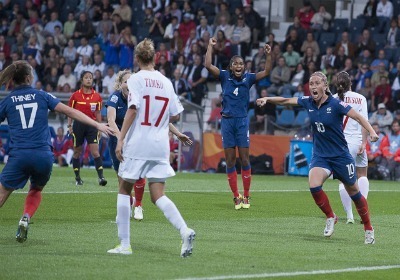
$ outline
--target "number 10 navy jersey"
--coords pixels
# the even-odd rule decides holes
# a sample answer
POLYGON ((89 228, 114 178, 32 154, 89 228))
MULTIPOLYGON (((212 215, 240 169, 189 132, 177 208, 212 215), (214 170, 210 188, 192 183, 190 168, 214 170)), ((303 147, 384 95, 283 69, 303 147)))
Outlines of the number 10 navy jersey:
POLYGON ((313 154, 322 157, 337 157, 342 155, 345 153, 349 153, 348 146, 343 133, 343 116, 347 114, 352 107, 347 104, 330 96, 329 96, 327 100, 318 108, 312 98, 308 96, 303 97, 298 99, 298 104, 307 110, 313 130, 313 154))
POLYGON ((10 132, 10 148, 32 149, 42 147, 50 147, 51 145, 48 123, 48 111, 54 109, 60 101, 54 96, 46 92, 34 89, 30 86, 23 85, 16 88, 4 99, 0 102, 0 123, 7 119, 10 132))

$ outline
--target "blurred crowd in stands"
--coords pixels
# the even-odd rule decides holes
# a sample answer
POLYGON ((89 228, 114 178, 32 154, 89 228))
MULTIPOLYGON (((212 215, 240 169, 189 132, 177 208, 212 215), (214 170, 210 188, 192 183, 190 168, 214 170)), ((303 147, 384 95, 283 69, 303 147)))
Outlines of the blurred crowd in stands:
MULTIPOLYGON (((93 71, 95 78, 94 86, 97 91, 106 95, 112 93, 116 73, 122 69, 138 70, 134 60, 135 45, 146 36, 153 39, 157 49, 156 68, 171 80, 178 96, 199 105, 203 105, 208 92, 207 82, 213 81, 203 65, 204 57, 210 36, 218 38, 213 64, 225 69, 233 55, 240 55, 246 60, 246 71, 257 72, 265 68, 264 42, 272 47, 272 70, 270 76, 260 81, 250 91, 249 117, 251 133, 274 134, 274 129, 293 125, 293 123, 304 124, 306 119, 295 120, 304 116, 299 110, 283 114, 284 108, 270 106, 260 109, 253 105, 257 97, 278 95, 287 97, 309 95, 308 80, 313 71, 323 71, 328 77, 332 92, 335 93, 335 74, 341 71, 347 71, 352 79, 352 89, 367 97, 371 117, 383 133, 391 134, 394 119, 400 118, 400 15, 399 1, 371 0, 367 2, 363 14, 353 19, 334 18, 333 11, 327 11, 322 1, 320 7, 313 7, 309 1, 303 1, 303 6, 297 11, 292 24, 288 27, 284 41, 277 42, 273 33, 266 34, 265 18, 253 9, 252 0, 184 0, 67 0, 0 0, 0 71, 18 59, 26 59, 34 69, 35 79, 32 86, 51 92, 61 92, 70 93, 79 88, 77 81, 81 72, 86 70, 93 71)), ((211 103, 212 111, 209 121, 211 129, 217 130, 221 99, 215 98, 211 103)), ((400 146, 399 135, 396 140, 398 150, 400 146)))

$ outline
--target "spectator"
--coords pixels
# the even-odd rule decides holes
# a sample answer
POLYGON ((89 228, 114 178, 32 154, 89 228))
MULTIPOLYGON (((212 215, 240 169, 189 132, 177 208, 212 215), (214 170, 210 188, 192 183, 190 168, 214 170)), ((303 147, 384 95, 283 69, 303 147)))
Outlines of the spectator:
POLYGON ((370 34, 370 32, 369 30, 365 28, 362 32, 358 39, 357 48, 355 55, 358 56, 362 54, 364 50, 368 50, 371 54, 375 54, 376 45, 370 34))
POLYGON ((211 37, 211 34, 213 34, 208 32, 208 31, 204 31, 202 36, 198 42, 197 42, 201 50, 202 57, 204 55, 205 55, 207 48, 207 43, 211 37))
POLYGON ((386 134, 389 132, 389 128, 393 121, 393 117, 392 113, 388 110, 386 108, 385 104, 381 103, 377 105, 378 110, 374 112, 373 112, 369 120, 370 123, 377 123, 379 127, 380 131, 386 134))
POLYGON ((1 18, 0 33, 2 35, 7 36, 8 34, 9 29, 10 25, 9 20, 8 22, 7 17, 0 17, 1 18))
POLYGON ((7 66, 11 64, 10 61, 11 60, 6 59, 5 54, 3 51, 0 51, 0 71, 1 71, 7 67, 7 66))
POLYGON ((77 63, 77 64, 74 70, 74 74, 76 77, 78 79, 84 71, 89 71, 90 73, 91 68, 90 61, 90 57, 85 55, 82 56, 82 61, 77 63))
POLYGON ((308 67, 306 66, 311 62, 315 62, 313 63, 317 66, 320 65, 319 57, 315 54, 313 48, 311 47, 307 47, 302 58, 300 59, 300 63, 302 63, 304 67, 308 67))
POLYGON ((378 23, 379 23, 378 29, 380 33, 386 33, 387 29, 389 29, 389 23, 393 16, 393 6, 392 2, 385 0, 380 0, 380 1, 377 6, 376 13, 378 19, 378 23))
POLYGON ((56 51, 54 48, 50 48, 48 52, 45 56, 43 60, 44 68, 45 73, 47 73, 50 68, 54 67, 58 69, 60 65, 59 64, 59 55, 57 55, 56 51))
POLYGON ((365 78, 364 83, 364 87, 360 88, 357 92, 364 96, 367 100, 368 108, 369 113, 371 110, 371 101, 373 93, 373 89, 371 83, 371 79, 369 78, 365 78))
POLYGON ((290 44, 288 44, 285 53, 283 53, 283 58, 284 56, 286 64, 291 70, 291 72, 294 72, 295 69, 301 60, 300 55, 298 52, 293 51, 293 46, 290 44))
MULTIPOLYGON (((271 46, 271 50, 272 49, 277 45, 279 46, 279 44, 276 40, 275 42, 275 34, 271 32, 272 33, 269 33, 267 37, 267 42, 265 43, 271 46)), ((260 43, 260 46, 262 46, 262 43, 260 43)))
POLYGON ((215 105, 214 106, 211 111, 210 115, 207 121, 208 126, 207 129, 209 131, 213 133, 217 133, 220 128, 221 122, 222 115, 221 117, 222 105, 222 94, 220 94, 218 98, 214 98, 211 102, 215 105))
POLYGON ((92 24, 87 17, 87 13, 82 12, 79 16, 79 19, 76 23, 75 28, 73 34, 73 38, 76 39, 81 39, 85 37, 88 40, 94 37, 95 34, 93 25, 92 24))
POLYGON ((15 19, 11 21, 11 23, 8 32, 8 36, 13 37, 15 37, 19 32, 23 32, 27 26, 28 24, 27 20, 23 17, 23 13, 22 12, 18 12, 15 19))
POLYGON ((390 28, 387 34, 387 39, 385 47, 386 59, 387 57, 390 62, 395 62, 399 57, 399 52, 398 50, 400 46, 400 29, 396 20, 392 18, 390 28))
POLYGON ((48 0, 47 3, 45 11, 42 14, 42 21, 43 23, 47 23, 51 18, 51 13, 53 12, 57 12, 57 8, 58 9, 54 0, 48 0))
POLYGON ((57 45, 56 45, 54 41, 54 37, 52 35, 48 35, 47 37, 46 35, 46 40, 44 45, 43 48, 42 54, 45 56, 49 53, 50 49, 55 49, 57 55, 61 54, 60 53, 60 47, 57 45))
POLYGON ((118 36, 114 34, 110 34, 108 40, 105 44, 106 51, 105 52, 104 62, 105 62, 107 66, 110 66, 114 67, 114 72, 117 72, 119 69, 120 58, 119 57, 120 48, 119 43, 119 38, 118 36))
POLYGON ((371 125, 375 131, 379 138, 376 142, 372 142, 368 139, 366 144, 366 148, 367 156, 369 163, 378 164, 381 162, 382 156, 382 152, 380 148, 380 145, 382 141, 385 136, 380 130, 379 125, 376 123, 372 123, 371 125))
POLYGON ((115 14, 119 14, 122 20, 123 21, 128 24, 130 24, 132 19, 132 10, 130 6, 128 5, 128 1, 126 0, 120 0, 120 5, 114 10, 113 15, 115 14))
POLYGON ((34 36, 38 39, 37 40, 41 46, 43 46, 45 42, 45 39, 43 35, 43 28, 41 24, 37 23, 30 25, 28 25, 23 31, 24 36, 30 38, 28 37, 34 36))
POLYGON ((58 19, 58 13, 57 11, 53 11, 51 14, 50 19, 46 24, 43 31, 44 31, 45 34, 54 35, 54 30, 57 25, 62 31, 63 25, 58 19))
POLYGON ((334 61, 333 69, 334 67, 335 71, 336 73, 339 69, 343 69, 345 66, 345 62, 347 58, 347 56, 345 53, 345 48, 342 46, 340 46, 337 51, 337 53, 335 50, 336 57, 334 61))
POLYGON ((114 69, 111 65, 107 68, 107 72, 106 75, 103 79, 103 94, 112 94, 114 91, 114 87, 116 76, 114 69))
POLYGON ((292 30, 296 30, 297 36, 299 36, 299 38, 304 38, 306 34, 306 32, 303 28, 301 24, 298 16, 295 16, 293 22, 293 24, 289 26, 286 32, 285 39, 286 41, 290 36, 290 34, 292 30))
POLYGON ((25 59, 25 61, 30 54, 36 61, 38 65, 41 65, 42 59, 40 52, 42 48, 37 41, 37 39, 35 36, 31 36, 28 41, 28 43, 26 47, 24 48, 23 59, 25 59))
POLYGON ((181 77, 181 73, 179 69, 177 68, 176 68, 173 73, 173 77, 171 81, 173 85, 175 92, 179 97, 180 100, 185 99, 191 101, 191 96, 188 87, 187 82, 185 79, 181 77))
POLYGON ((5 37, 5 36, 0 34, 0 51, 5 53, 4 54, 4 55, 6 59, 9 59, 11 54, 11 46, 6 42, 5 37))
POLYGON ((380 148, 382 152, 382 158, 381 165, 387 168, 389 177, 384 178, 385 180, 389 180, 391 176, 391 178, 396 181, 400 181, 400 120, 394 120, 391 125, 391 130, 383 139, 381 143, 380 148))
MULTIPOLYGON (((370 80, 372 76, 372 71, 369 70, 369 68, 368 64, 363 64, 359 69, 355 77, 355 91, 359 93, 359 90, 365 87, 365 80, 368 79, 370 80)), ((366 99, 369 100, 371 96, 368 96, 370 97, 366 99)))
MULTIPOLYGON (((220 2, 219 5, 219 10, 216 14, 214 19, 213 26, 217 27, 220 23, 220 19, 221 17, 225 17, 226 21, 229 23, 233 22, 232 21, 231 16, 229 9, 229 3, 225 2, 220 2)), ((214 34, 212 33, 211 33, 209 34, 214 34)))
MULTIPOLYGON (((196 27, 196 39, 199 40, 201 39, 204 33, 204 32, 208 32, 209 34, 213 34, 213 32, 212 27, 208 25, 208 21, 206 17, 204 16, 202 16, 200 20, 200 24, 196 27)), ((207 41, 206 45, 208 43, 207 41)))
POLYGON ((291 72, 289 67, 286 64, 284 56, 280 57, 278 61, 278 65, 274 67, 271 73, 271 85, 268 89, 268 96, 275 95, 279 94, 278 95, 282 94, 281 89, 283 85, 289 82, 291 76, 291 72))
POLYGON ((332 47, 328 47, 326 48, 326 52, 321 58, 321 62, 320 67, 321 71, 324 71, 328 65, 330 65, 332 68, 335 62, 336 57, 333 53, 333 49, 332 47))
MULTIPOLYGON (((103 60, 101 55, 100 54, 96 54, 95 56, 94 54, 94 62, 91 66, 91 68, 90 72, 91 72, 95 74, 96 69, 97 70, 99 70, 103 77, 103 74, 105 74, 105 70, 106 66, 103 60)), ((102 91, 97 91, 100 92, 102 91)))
POLYGON ((80 46, 78 46, 76 54, 78 62, 78 63, 82 61, 83 56, 91 57, 93 53, 93 49, 91 45, 89 43, 87 38, 86 37, 82 37, 80 40, 81 43, 80 46))
POLYGON ((191 29, 189 34, 189 38, 187 39, 183 49, 183 53, 188 60, 189 56, 189 55, 191 51, 192 45, 197 43, 196 32, 196 30, 195 29, 191 29))
POLYGON ((169 63, 164 55, 160 55, 158 64, 155 65, 155 69, 161 72, 162 71, 164 72, 164 76, 165 76, 170 79, 171 79, 172 75, 171 64, 169 63))
POLYGON ((232 38, 231 39, 231 44, 239 46, 240 44, 240 51, 238 54, 243 57, 247 57, 250 53, 251 45, 250 46, 251 39, 251 35, 250 28, 246 25, 244 21, 244 17, 242 15, 238 15, 237 23, 233 26, 232 38))
POLYGON ((303 3, 303 7, 298 10, 296 14, 300 21, 300 23, 303 29, 308 30, 311 28, 311 20, 313 17, 315 12, 310 2, 311 1, 304 0, 303 3))
POLYGON ((62 49, 64 49, 65 46, 67 42, 67 40, 65 36, 61 31, 61 28, 58 26, 56 26, 54 30, 54 35, 53 33, 54 39, 54 43, 62 49))
POLYGON ((178 29, 179 31, 180 37, 182 38, 183 44, 186 44, 186 42, 188 39, 190 35, 190 31, 194 29, 194 30, 196 29, 196 25, 194 21, 191 19, 192 15, 188 13, 185 13, 183 17, 183 21, 180 24, 178 29))
POLYGON ((391 87, 389 83, 388 85, 388 78, 385 76, 381 76, 380 79, 380 84, 375 88, 373 98, 372 96, 371 105, 371 110, 374 111, 376 110, 376 104, 378 104, 383 103, 389 110, 392 106, 392 98, 391 87))
POLYGON ((77 77, 72 74, 72 68, 70 64, 65 64, 63 67, 63 73, 59 78, 57 84, 57 91, 62 91, 62 90, 66 83, 67 84, 69 85, 71 90, 75 92, 77 80, 76 78, 77 77))
POLYGON ((94 90, 99 93, 103 93, 103 76, 102 72, 98 69, 93 72, 94 73, 93 86, 94 90))
POLYGON ((372 61, 371 65, 371 69, 374 73, 380 70, 382 63, 384 64, 386 70, 388 70, 390 65, 388 60, 386 59, 385 55, 385 51, 383 50, 379 50, 378 55, 378 57, 372 61))
POLYGON ((69 38, 67 46, 64 48, 63 52, 63 56, 66 60, 66 63, 70 64, 74 66, 77 56, 78 58, 77 50, 74 44, 74 40, 69 38))
POLYGON ((340 47, 343 47, 344 49, 344 54, 348 57, 352 59, 355 58, 356 46, 355 44, 350 41, 349 37, 349 33, 347 31, 343 31, 341 35, 341 40, 336 44, 335 49, 335 54, 338 54, 338 51, 340 47))
POLYGON ((171 19, 171 22, 166 26, 164 34, 164 39, 169 41, 173 39, 173 35, 174 31, 175 30, 179 28, 179 22, 177 17, 175 16, 174 15, 171 19))
POLYGON ((202 58, 198 55, 194 55, 194 64, 187 68, 183 77, 187 79, 192 96, 192 102, 200 106, 202 101, 205 95, 207 90, 206 81, 208 76, 208 72, 202 62, 202 58))
POLYGON ((155 44, 156 45, 163 41, 163 38, 165 30, 162 24, 162 14, 160 13, 158 13, 154 15, 153 22, 152 22, 149 28, 149 36, 151 37, 155 44))
POLYGON ((302 85, 304 77, 305 72, 303 66, 304 65, 300 63, 299 62, 295 68, 295 72, 294 72, 289 84, 287 84, 283 85, 282 90, 282 96, 287 97, 292 97, 293 95, 297 90, 299 85, 302 85))
POLYGON ((245 19, 245 24, 250 28, 252 37, 251 43, 253 48, 258 47, 259 43, 259 40, 258 42, 260 32, 264 29, 263 22, 259 13, 253 9, 253 7, 252 3, 245 3, 244 6, 243 15, 245 19))
POLYGON ((146 8, 151 9, 153 12, 154 13, 160 12, 162 8, 162 5, 161 0, 144 0, 142 6, 143 11, 146 8))
POLYGON ((121 36, 119 43, 120 53, 120 61, 119 68, 122 69, 128 69, 132 70, 133 68, 134 56, 134 49, 137 44, 137 40, 135 36, 133 34, 132 36, 131 28, 130 26, 126 26, 124 30, 122 31, 121 36))
POLYGON ((287 45, 290 44, 293 46, 293 50, 302 55, 301 48, 303 42, 302 41, 299 37, 297 31, 294 29, 292 29, 289 34, 289 35, 283 43, 281 47, 281 50, 284 51, 287 49, 287 45))
POLYGON ((182 19, 182 12, 179 8, 177 1, 171 1, 171 7, 170 12, 173 17, 177 17, 178 21, 178 23, 181 23, 182 19))
POLYGON ((394 66, 390 73, 391 89, 392 89, 393 103, 395 109, 400 109, 400 61, 398 62, 397 63, 395 68, 394 66))
POLYGON ((66 22, 64 24, 63 33, 67 39, 70 39, 72 37, 73 37, 76 24, 76 22, 74 18, 74 13, 70 12, 69 14, 68 12, 68 18, 66 22))
POLYGON ((229 22, 225 16, 221 16, 219 22, 219 24, 216 28, 214 32, 214 38, 220 29, 221 30, 224 32, 226 38, 229 40, 232 38, 233 28, 234 27, 227 23, 229 22))
POLYGON ((178 69, 180 73, 180 77, 182 77, 188 66, 186 62, 186 59, 183 54, 179 55, 176 61, 175 69, 178 69))
POLYGON ((59 79, 58 70, 59 69, 55 67, 51 67, 49 71, 44 77, 43 81, 46 88, 49 84, 53 90, 57 88, 57 84, 59 79))
POLYGON ((372 86, 374 90, 378 86, 381 81, 381 77, 384 76, 388 79, 389 75, 389 73, 390 72, 386 71, 384 62, 381 62, 378 67, 378 71, 375 71, 372 76, 371 81, 372 86))
POLYGON ((311 19, 311 29, 317 31, 329 31, 331 19, 332 19, 332 15, 328 12, 326 11, 325 6, 321 4, 319 7, 319 8, 318 12, 315 13, 311 19))
POLYGON ((183 56, 183 49, 184 45, 183 40, 180 35, 179 32, 180 31, 176 29, 173 34, 174 34, 173 38, 170 42, 170 48, 172 55, 173 53, 174 58, 176 58, 180 55, 182 54, 183 56))
MULTIPOLYGON (((268 103, 261 107, 259 106, 254 106, 255 113, 253 118, 251 118, 250 123, 250 134, 261 134, 274 135, 274 124, 276 120, 276 104, 268 103)), ((266 88, 262 88, 260 92, 261 99, 268 96, 268 92, 266 88)))
POLYGON ((68 135, 64 135, 64 130, 61 126, 57 130, 57 135, 54 139, 52 143, 55 162, 60 167, 68 166, 71 162, 73 154, 73 144, 72 139, 68 135))
POLYGON ((360 67, 364 64, 371 65, 373 58, 369 50, 368 49, 364 49, 361 54, 355 59, 354 63, 357 68, 362 68, 360 67))
POLYGON ((108 12, 104 12, 104 10, 102 14, 102 18, 99 22, 96 28, 96 33, 97 35, 102 34, 108 34, 113 28, 113 22, 110 18, 110 16, 108 12))
POLYGON ((365 6, 363 12, 363 16, 366 20, 366 24, 365 26, 366 28, 377 25, 378 21, 376 14, 378 2, 378 0, 368 0, 368 1, 365 6))

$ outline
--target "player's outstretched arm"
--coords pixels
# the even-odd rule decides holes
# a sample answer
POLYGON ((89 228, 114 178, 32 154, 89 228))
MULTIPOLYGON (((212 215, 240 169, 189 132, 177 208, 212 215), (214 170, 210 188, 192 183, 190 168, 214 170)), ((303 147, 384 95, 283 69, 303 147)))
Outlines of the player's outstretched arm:
POLYGON ((112 128, 105 124, 97 122, 87 116, 81 112, 66 105, 60 102, 55 108, 55 111, 62 113, 66 115, 71 118, 83 123, 90 125, 94 127, 98 130, 104 133, 111 135, 115 135, 115 131, 112 128))
POLYGON ((114 107, 110 106, 108 106, 107 109, 107 117, 108 125, 112 128, 113 128, 116 133, 116 136, 118 139, 119 135, 119 130, 117 125, 115 121, 116 119, 116 109, 114 107))
POLYGON ((186 135, 182 133, 171 123, 169 123, 169 129, 183 144, 184 145, 189 145, 189 146, 193 144, 193 141, 186 135))
POLYGON ((256 100, 257 105, 261 107, 265 105, 268 102, 277 105, 290 105, 295 106, 299 104, 297 102, 298 98, 296 97, 289 98, 279 97, 264 97, 256 100))
POLYGON ((353 109, 350 109, 346 116, 348 116, 356 121, 364 128, 369 132, 369 134, 371 142, 376 142, 379 138, 375 131, 367 120, 360 114, 353 109))
POLYGON ((212 38, 209 39, 209 43, 208 45, 206 54, 205 59, 205 66, 208 71, 216 78, 218 78, 220 73, 220 72, 219 68, 213 65, 212 64, 212 57, 213 49, 217 42, 217 39, 212 37, 212 38))
POLYGON ((270 75, 271 70, 272 66, 271 49, 271 47, 267 44, 265 44, 264 49, 264 51, 266 55, 265 69, 264 70, 257 73, 256 74, 256 81, 260 80, 270 75))

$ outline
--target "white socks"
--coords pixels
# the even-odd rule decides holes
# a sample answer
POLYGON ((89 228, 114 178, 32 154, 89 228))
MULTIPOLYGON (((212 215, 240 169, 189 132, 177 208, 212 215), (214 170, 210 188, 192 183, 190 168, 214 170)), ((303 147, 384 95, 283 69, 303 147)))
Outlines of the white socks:
POLYGON ((131 209, 130 204, 130 196, 128 195, 118 194, 117 199, 117 216, 116 220, 118 229, 118 236, 121 242, 121 247, 125 248, 130 246, 130 213, 131 209))
POLYGON ((352 201, 343 184, 341 182, 339 185, 339 192, 342 203, 343 206, 347 216, 347 219, 354 219, 353 213, 352 210, 352 201))
POLYGON ((369 181, 367 177, 363 176, 358 179, 358 184, 361 194, 367 199, 369 191, 369 181))
POLYGON ((163 212, 165 216, 168 220, 176 229, 180 231, 181 237, 187 228, 187 226, 184 220, 179 211, 175 205, 168 197, 164 195, 164 196, 160 197, 155 203, 158 208, 163 212))

